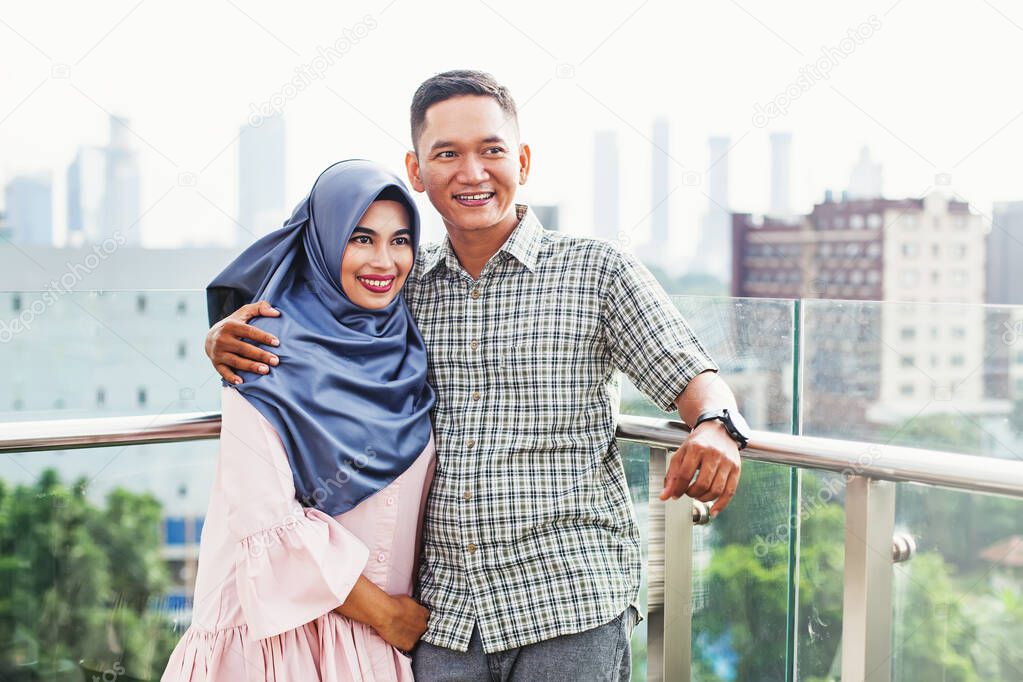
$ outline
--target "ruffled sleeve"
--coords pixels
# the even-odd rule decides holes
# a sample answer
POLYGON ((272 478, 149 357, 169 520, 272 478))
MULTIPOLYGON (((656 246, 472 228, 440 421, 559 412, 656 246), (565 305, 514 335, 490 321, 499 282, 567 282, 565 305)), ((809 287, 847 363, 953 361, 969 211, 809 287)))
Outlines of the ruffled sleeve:
POLYGON ((293 477, 282 442, 270 423, 234 389, 225 386, 222 390, 222 429, 220 443, 220 475, 227 508, 227 525, 237 542, 234 554, 237 593, 251 637, 260 639, 280 634, 309 622, 341 605, 365 569, 370 550, 335 519, 317 510, 303 507, 296 501, 293 477))

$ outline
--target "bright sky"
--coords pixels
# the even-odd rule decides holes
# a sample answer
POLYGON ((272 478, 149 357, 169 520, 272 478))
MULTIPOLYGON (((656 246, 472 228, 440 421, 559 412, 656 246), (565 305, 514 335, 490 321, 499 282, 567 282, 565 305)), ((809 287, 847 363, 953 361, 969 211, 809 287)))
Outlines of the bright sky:
MULTIPOLYGON (((320 170, 337 159, 368 156, 403 172, 409 100, 420 80, 451 67, 492 71, 518 98, 523 137, 533 148, 534 169, 523 198, 538 203, 560 203, 565 231, 589 234, 593 211, 593 133, 603 128, 620 132, 623 224, 641 243, 647 235, 652 120, 664 114, 671 122, 673 248, 683 262, 691 256, 689 241, 706 205, 705 184, 683 185, 684 172, 699 180, 708 164, 707 136, 730 135, 734 145, 729 157, 733 209, 759 213, 768 207, 769 132, 793 133, 792 195, 794 208, 805 212, 829 188, 843 189, 862 144, 884 165, 886 196, 919 196, 934 185, 937 173, 949 173, 952 190, 989 215, 993 200, 1023 199, 1023 89, 1011 84, 1023 59, 1023 7, 1008 0, 813 2, 626 0, 598 13, 589 5, 528 0, 445 3, 405 0, 333 3, 212 0, 30 3, 2 0, 0 9, 0 183, 21 172, 53 170, 57 233, 65 230, 64 176, 78 145, 106 143, 109 111, 130 118, 143 166, 143 242, 150 246, 226 242, 236 210, 237 132, 255 104, 267 101, 301 69, 311 67, 318 50, 354 35, 344 55, 283 107, 287 128, 287 191, 289 207, 302 197, 320 170), (752 122, 756 104, 765 105, 790 87, 797 94, 786 111, 760 127, 752 122), (831 52, 829 76, 824 80, 807 70, 824 51, 831 52), (198 174, 194 188, 176 184, 182 173, 198 174)), ((428 237, 440 236, 439 220, 432 219, 428 237)))

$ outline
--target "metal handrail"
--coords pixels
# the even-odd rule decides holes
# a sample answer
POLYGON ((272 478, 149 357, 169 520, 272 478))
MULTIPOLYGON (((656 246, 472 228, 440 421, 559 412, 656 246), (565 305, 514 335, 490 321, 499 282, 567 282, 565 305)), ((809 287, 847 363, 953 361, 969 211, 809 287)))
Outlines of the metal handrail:
MULTIPOLYGON (((882 480, 925 484, 968 491, 997 494, 1023 498, 1023 461, 957 454, 947 452, 824 438, 755 431, 748 447, 741 452, 745 459, 882 480)), ((173 442, 219 438, 221 422, 220 414, 215 412, 0 423, 0 453, 26 452, 173 442)), ((683 422, 621 414, 617 432, 620 439, 673 449, 681 445, 688 432, 683 422)))

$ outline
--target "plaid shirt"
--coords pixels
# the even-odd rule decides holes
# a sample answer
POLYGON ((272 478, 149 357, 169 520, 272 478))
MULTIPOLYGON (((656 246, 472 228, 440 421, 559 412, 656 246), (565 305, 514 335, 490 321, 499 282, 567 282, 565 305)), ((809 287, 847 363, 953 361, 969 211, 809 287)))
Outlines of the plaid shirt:
POLYGON ((430 381, 437 393, 434 421, 438 462, 425 513, 419 599, 432 612, 425 642, 465 652, 475 623, 479 625, 484 651, 491 653, 593 628, 613 619, 638 597, 641 567, 639 536, 615 433, 620 368, 658 405, 667 411, 692 377, 716 366, 658 284, 641 264, 609 243, 544 230, 532 212, 519 205, 519 225, 474 281, 460 265, 448 241, 424 246, 403 291, 427 344, 430 381))

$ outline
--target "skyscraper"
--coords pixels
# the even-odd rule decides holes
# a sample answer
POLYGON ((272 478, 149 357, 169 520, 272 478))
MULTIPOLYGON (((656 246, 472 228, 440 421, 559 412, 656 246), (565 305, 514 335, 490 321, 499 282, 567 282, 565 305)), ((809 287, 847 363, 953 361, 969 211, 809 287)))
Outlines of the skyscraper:
POLYGON ((1023 270, 1020 266, 1023 261, 1023 200, 1010 202, 995 202, 993 212, 991 230, 987 237, 987 268, 986 299, 987 303, 1019 305, 1023 303, 1023 270))
POLYGON ((861 150, 859 158, 852 169, 847 194, 847 199, 874 199, 882 197, 882 164, 872 161, 869 150, 865 145, 861 150))
POLYGON ((110 237, 116 232, 121 232, 127 244, 138 245, 141 241, 141 176, 137 152, 132 143, 127 119, 111 115, 110 122, 110 142, 106 149, 105 188, 103 203, 103 222, 102 235, 104 239, 110 237))
POLYGON ((530 204, 530 208, 545 229, 556 231, 560 229, 560 221, 559 217, 560 209, 559 205, 555 204, 530 204))
POLYGON ((727 284, 731 278, 732 264, 731 259, 732 243, 729 189, 729 175, 728 152, 731 145, 729 137, 718 136, 708 138, 709 161, 706 179, 708 200, 695 253, 692 253, 691 271, 713 275, 727 284))
POLYGON ((790 192, 790 171, 791 161, 790 157, 791 139, 791 134, 786 132, 770 134, 771 158, 771 169, 770 186, 771 190, 769 214, 774 217, 785 218, 791 215, 790 192))
POLYGON ((48 174, 15 176, 5 187, 6 221, 13 242, 26 245, 53 246, 52 213, 52 183, 48 174))
POLYGON ((651 178, 651 212, 650 235, 647 252, 653 262, 664 263, 668 254, 670 216, 668 198, 671 192, 669 187, 670 137, 669 122, 663 118, 657 118, 653 124, 653 136, 651 178))
POLYGON ((243 125, 240 130, 238 166, 238 211, 235 244, 244 245, 280 227, 286 217, 285 212, 285 133, 283 118, 279 115, 263 119, 260 126, 243 125))
POLYGON ((78 246, 88 243, 95 243, 104 239, 104 212, 103 203, 105 194, 106 168, 106 156, 103 147, 81 146, 78 151, 74 160, 67 170, 67 241, 70 246, 78 246))
POLYGON ((617 133, 613 131, 599 131, 594 135, 594 233, 597 238, 608 240, 618 240, 619 226, 619 157, 617 133))

